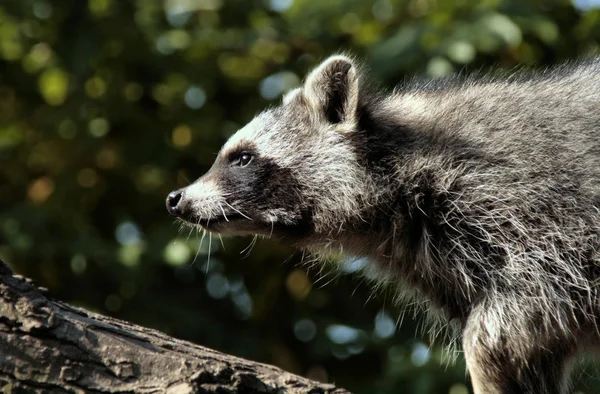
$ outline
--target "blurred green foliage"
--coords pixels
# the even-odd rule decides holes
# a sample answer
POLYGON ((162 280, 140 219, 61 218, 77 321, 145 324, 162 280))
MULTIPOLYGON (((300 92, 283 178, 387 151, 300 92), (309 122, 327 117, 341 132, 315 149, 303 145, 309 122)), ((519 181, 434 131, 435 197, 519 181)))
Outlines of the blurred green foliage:
MULTIPOLYGON (((311 378, 330 381, 359 393, 468 393, 463 361, 447 366, 438 342, 429 350, 429 335, 418 335, 420 318, 409 311, 400 327, 395 328, 403 309, 394 307, 390 293, 373 295, 360 279, 350 275, 364 260, 346 262, 341 273, 303 268, 300 253, 270 241, 259 241, 249 252, 250 239, 204 239, 177 226, 165 211, 164 200, 168 192, 189 183, 209 168, 222 142, 261 109, 276 102, 281 93, 298 84, 307 71, 330 53, 347 50, 363 58, 376 77, 390 87, 410 76, 437 77, 465 70, 521 65, 541 66, 597 51, 600 37, 600 12, 592 9, 597 1, 537 0, 322 0, 2 0, 0 8, 0 255, 19 273, 33 278, 63 300, 150 327, 232 354, 274 364, 311 378)), ((581 386, 585 392, 594 392, 594 382, 581 386)))

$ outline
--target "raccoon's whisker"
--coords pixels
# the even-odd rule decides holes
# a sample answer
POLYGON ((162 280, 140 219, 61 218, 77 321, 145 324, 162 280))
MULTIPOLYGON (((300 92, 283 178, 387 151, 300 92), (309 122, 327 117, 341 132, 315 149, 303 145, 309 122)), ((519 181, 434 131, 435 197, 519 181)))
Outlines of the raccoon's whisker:
POLYGON ((191 265, 195 265, 194 264, 199 254, 202 247, 202 244, 206 234, 206 230, 203 229, 202 231, 202 235, 196 253, 192 262, 191 265))
MULTIPOLYGON (((318 272, 319 278, 315 281, 314 285, 316 285, 324 279, 326 279, 328 276, 333 275, 333 276, 332 280, 328 281, 323 285, 319 288, 323 288, 326 285, 330 283, 338 277, 338 275, 333 273, 332 269, 325 273, 323 273, 326 268, 327 268, 325 264, 320 264, 320 267, 318 272)), ((316 263, 319 261, 316 259, 312 261, 314 262, 312 263, 316 263)))
POLYGON ((222 212, 224 217, 227 222, 229 222, 229 221, 227 217, 223 208, 220 203, 217 203, 217 204, 219 207, 221 211, 222 212))
POLYGON ((317 287, 318 285, 318 288, 322 288, 322 286, 320 284, 322 281, 328 277, 328 274, 324 274, 326 275, 321 275, 316 279, 315 279, 313 283, 313 287, 317 287))
MULTIPOLYGON (((321 285, 320 286, 321 289, 328 285, 334 281, 339 277, 339 274, 335 274, 330 280, 325 283, 321 285)), ((326 277, 325 275, 324 278, 326 277)))
POLYGON ((253 219, 242 213, 242 212, 235 208, 230 204, 226 201, 223 201, 224 203, 239 214, 243 217, 247 219, 252 221, 253 219))
POLYGON ((340 273, 335 273, 331 270, 325 273, 323 273, 326 267, 324 264, 321 264, 321 267, 318 274, 320 276, 314 283, 315 287, 320 282, 326 279, 331 276, 331 279, 326 281, 325 283, 319 285, 319 288, 323 288, 327 285, 331 283, 335 280, 340 276, 340 273))
POLYGON ((207 258, 207 262, 206 273, 208 273, 210 265, 211 248, 212 244, 212 233, 209 232, 209 245, 207 258))
POLYGON ((225 249, 224 243, 221 235, 222 234, 218 234, 218 236, 220 240, 221 245, 223 249, 224 251, 225 249))
POLYGON ((284 265, 288 263, 293 256, 294 255, 289 255, 282 263, 282 265, 284 265))
POLYGON ((376 292, 375 291, 371 291, 368 296, 364 304, 365 306, 376 294, 376 292))
POLYGON ((403 322, 406 314, 406 310, 403 309, 400 313, 396 321, 396 327, 399 327, 403 325, 403 322))
POLYGON ((179 219, 177 219, 176 218, 175 223, 179 225, 179 232, 182 232, 184 228, 188 226, 187 222, 183 220, 179 219))
POLYGON ((366 282, 366 277, 362 277, 359 281, 357 285, 351 294, 354 296, 356 292, 362 284, 366 282))
POLYGON ((240 254, 244 254, 242 257, 243 259, 248 257, 253 248, 256 243, 258 236, 259 235, 255 235, 250 242, 248 246, 241 251, 240 254))
POLYGON ((302 253, 300 261, 300 265, 303 265, 305 256, 305 250, 302 250, 302 253))
MULTIPOLYGON (((321 266, 317 263, 319 263, 319 259, 317 258, 313 258, 309 260, 304 262, 303 260, 303 265, 307 267, 307 270, 312 271, 317 265, 321 266)), ((319 270, 317 273, 318 274, 319 270)))
MULTIPOLYGON (((186 238, 185 242, 188 242, 191 235, 194 229, 194 227, 190 227, 190 230, 187 237, 186 238)), ((183 227, 182 228, 183 230, 183 227)))

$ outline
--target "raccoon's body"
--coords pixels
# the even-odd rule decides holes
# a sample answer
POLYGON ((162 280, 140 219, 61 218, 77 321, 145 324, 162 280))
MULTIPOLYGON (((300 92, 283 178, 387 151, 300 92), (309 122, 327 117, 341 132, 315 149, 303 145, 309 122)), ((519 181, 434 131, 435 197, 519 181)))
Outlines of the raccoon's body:
POLYGON ((569 362, 580 353, 599 345, 600 211, 600 60, 565 66, 526 77, 477 78, 416 84, 387 93, 372 90, 353 61, 343 56, 333 56, 311 73, 303 86, 287 94, 279 107, 265 111, 232 137, 223 148, 211 170, 192 185, 171 194, 167 200, 168 211, 192 223, 222 234, 258 234, 277 237, 321 255, 342 253, 369 258, 368 270, 381 282, 394 287, 398 294, 428 300, 430 313, 452 323, 461 341, 476 393, 560 393, 566 390, 569 362))

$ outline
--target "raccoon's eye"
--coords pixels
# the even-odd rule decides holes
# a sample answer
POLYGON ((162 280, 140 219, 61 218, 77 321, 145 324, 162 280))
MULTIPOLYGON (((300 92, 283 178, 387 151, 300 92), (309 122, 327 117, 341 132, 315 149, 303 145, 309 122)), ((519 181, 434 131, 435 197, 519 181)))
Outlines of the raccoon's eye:
POLYGON ((253 159, 253 157, 252 155, 247 153, 244 153, 240 155, 237 163, 236 163, 239 167, 243 168, 250 164, 250 163, 253 159))

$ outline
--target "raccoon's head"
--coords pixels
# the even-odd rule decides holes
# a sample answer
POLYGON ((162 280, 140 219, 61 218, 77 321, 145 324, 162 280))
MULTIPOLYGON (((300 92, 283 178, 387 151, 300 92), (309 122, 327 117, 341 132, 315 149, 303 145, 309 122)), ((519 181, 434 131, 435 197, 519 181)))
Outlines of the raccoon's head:
POLYGON ((168 210, 172 215, 211 231, 228 235, 247 234, 271 235, 296 238, 305 238, 315 233, 330 234, 341 230, 348 222, 357 219, 365 197, 369 194, 367 176, 358 159, 356 145, 350 136, 357 131, 360 77, 357 68, 348 57, 334 56, 326 60, 307 77, 303 86, 292 91, 283 98, 281 105, 260 114, 230 138, 220 151, 213 165, 207 173, 192 184, 169 194, 166 203, 168 210))

